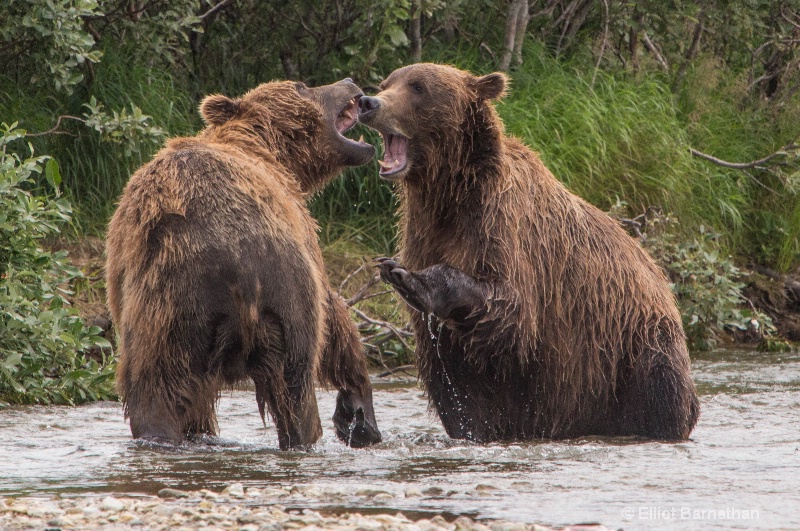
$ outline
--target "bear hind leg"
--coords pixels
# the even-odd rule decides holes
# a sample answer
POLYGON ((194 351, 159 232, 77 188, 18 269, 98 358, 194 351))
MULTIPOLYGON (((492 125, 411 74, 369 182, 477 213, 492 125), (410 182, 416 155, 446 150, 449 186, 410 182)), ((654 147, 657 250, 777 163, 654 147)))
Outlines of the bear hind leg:
POLYGON ((281 328, 275 319, 270 319, 262 328, 259 335, 258 344, 248 357, 247 371, 255 386, 257 404, 263 421, 268 411, 276 426, 280 448, 284 450, 292 448, 303 449, 311 446, 321 437, 322 431, 314 387, 314 363, 306 342, 286 342, 281 328))
POLYGON ((646 355, 635 371, 634 379, 621 403, 621 435, 638 435, 656 439, 669 440, 684 440, 688 438, 698 419, 700 408, 695 386, 690 376, 687 355, 686 367, 677 366, 665 353, 651 350, 646 355))
POLYGON ((194 358, 189 354, 188 359, 201 359, 208 348, 197 344, 192 345, 180 344, 173 341, 137 341, 137 335, 128 331, 125 338, 125 347, 121 353, 117 377, 117 389, 123 400, 125 415, 129 420, 132 436, 136 439, 143 439, 162 443, 179 444, 187 437, 202 435, 216 435, 217 429, 215 407, 219 392, 219 383, 214 376, 203 372, 201 368, 193 367, 181 353, 199 349, 194 358), (158 344, 157 351, 144 346, 158 344))

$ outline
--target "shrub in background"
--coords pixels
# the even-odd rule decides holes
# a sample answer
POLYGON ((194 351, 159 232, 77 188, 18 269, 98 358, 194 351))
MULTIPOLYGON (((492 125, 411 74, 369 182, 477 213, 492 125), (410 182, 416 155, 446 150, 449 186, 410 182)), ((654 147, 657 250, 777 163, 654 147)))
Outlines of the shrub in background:
MULTIPOLYGON (((719 235, 709 231, 701 225, 694 237, 689 238, 678 232, 676 220, 651 209, 646 216, 637 218, 643 226, 647 224, 647 232, 640 237, 644 247, 664 270, 668 276, 679 307, 690 350, 710 350, 716 346, 726 331, 740 334, 751 341, 766 344, 775 341, 776 329, 770 317, 755 308, 742 292, 746 285, 742 280, 748 273, 736 267, 731 256, 723 252, 719 235)), ((623 204, 618 203, 610 214, 618 218, 623 204)))
POLYGON ((110 343, 100 336, 100 328, 87 326, 67 301, 70 283, 81 276, 81 272, 68 263, 65 252, 50 252, 43 249, 41 243, 46 238, 56 235, 71 218, 71 205, 59 195, 60 174, 55 160, 46 156, 23 157, 11 150, 11 144, 20 143, 25 131, 4 123, 0 132, 0 404, 19 403, 48 403, 73 404, 114 397, 114 369, 112 357, 105 357, 102 349, 110 349, 110 343), (43 173, 55 192, 55 198, 36 197, 31 192, 36 176, 43 173), (96 346, 101 353, 99 361, 83 355, 96 346))

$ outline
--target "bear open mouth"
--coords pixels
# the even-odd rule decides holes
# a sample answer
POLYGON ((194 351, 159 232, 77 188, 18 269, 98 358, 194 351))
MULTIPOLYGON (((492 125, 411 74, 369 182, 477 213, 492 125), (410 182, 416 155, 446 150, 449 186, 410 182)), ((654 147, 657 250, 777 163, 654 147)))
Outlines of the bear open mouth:
POLYGON ((384 144, 384 154, 383 159, 378 161, 380 166, 379 176, 386 178, 393 178, 405 170, 407 166, 407 156, 408 138, 398 134, 386 133, 382 133, 384 144))
POLYGON ((358 102, 361 96, 360 94, 350 99, 344 107, 339 113, 335 120, 335 127, 342 139, 349 143, 363 147, 369 145, 364 140, 363 134, 357 141, 346 137, 343 135, 353 128, 358 122, 358 102))

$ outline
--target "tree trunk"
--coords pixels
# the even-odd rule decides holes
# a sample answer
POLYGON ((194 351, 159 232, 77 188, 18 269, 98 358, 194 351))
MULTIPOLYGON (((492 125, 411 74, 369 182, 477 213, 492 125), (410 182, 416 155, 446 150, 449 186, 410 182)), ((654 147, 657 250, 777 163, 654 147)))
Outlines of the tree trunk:
POLYGON ((639 37, 640 30, 644 19, 644 13, 636 13, 633 18, 633 22, 630 28, 629 35, 629 43, 630 63, 632 71, 636 73, 639 67, 638 57, 639 37))
POLYGON ((422 13, 421 4, 421 0, 413 0, 411 5, 410 36, 409 34, 411 58, 413 62, 420 62, 421 60, 422 47, 421 36, 421 19, 422 13))
POLYGON ((523 62, 522 51, 528 23, 530 19, 529 14, 529 6, 527 1, 519 2, 519 9, 517 17, 517 24, 514 45, 514 63, 521 66, 523 62))
POLYGON ((677 72, 671 88, 673 93, 677 91, 681 84, 685 75, 686 71, 697 53, 702 34, 704 30, 704 25, 705 11, 701 10, 697 18, 697 22, 690 47, 687 50, 685 54, 685 59, 677 72))
MULTIPOLYGON (((527 0, 511 0, 506 19, 504 46, 499 66, 499 70, 506 71, 509 69, 513 55, 515 51, 517 40, 517 34, 520 23, 519 19, 524 9, 526 19, 523 24, 527 27, 527 0)), ((521 40, 524 36, 524 31, 520 38, 521 40)))

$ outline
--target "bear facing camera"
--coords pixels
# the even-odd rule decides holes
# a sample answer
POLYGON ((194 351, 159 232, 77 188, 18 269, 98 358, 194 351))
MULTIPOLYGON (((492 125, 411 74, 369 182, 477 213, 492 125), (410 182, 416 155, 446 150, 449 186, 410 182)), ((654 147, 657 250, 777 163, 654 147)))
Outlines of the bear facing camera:
POLYGON ((670 440, 687 439, 698 420, 699 406, 680 317, 665 275, 641 247, 607 215, 568 191, 529 148, 506 133, 492 103, 506 93, 507 78, 502 72, 479 76, 446 65, 417 64, 397 69, 381 83, 378 95, 360 99, 360 121, 382 133, 383 147, 380 176, 395 183, 400 201, 400 259, 378 259, 381 275, 411 307, 420 374, 431 403, 451 437, 482 441, 575 437, 589 435, 628 435, 670 440))

